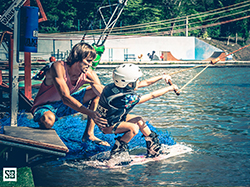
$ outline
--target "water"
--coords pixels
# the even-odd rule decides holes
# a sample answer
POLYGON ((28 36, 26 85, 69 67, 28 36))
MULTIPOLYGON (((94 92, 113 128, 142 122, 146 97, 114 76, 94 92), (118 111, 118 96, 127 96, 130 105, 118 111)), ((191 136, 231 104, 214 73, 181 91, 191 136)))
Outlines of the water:
MULTIPOLYGON (((147 120, 160 131, 169 131, 176 141, 192 148, 192 152, 157 162, 151 162, 143 165, 139 165, 125 168, 121 170, 105 170, 92 168, 82 164, 83 159, 82 156, 73 155, 70 159, 63 159, 56 161, 46 163, 32 168, 35 182, 39 186, 75 186, 79 185, 84 186, 133 186, 182 185, 187 186, 191 185, 208 186, 250 186, 250 137, 249 133, 250 125, 250 69, 241 67, 235 68, 225 68, 209 68, 205 71, 182 91, 180 96, 177 96, 173 93, 168 93, 163 96, 139 105, 133 109, 133 113, 143 116, 147 120)), ((187 71, 172 76, 173 83, 177 84, 180 88, 199 72, 201 68, 187 71)), ((144 75, 143 79, 147 78, 160 74, 163 72, 169 73, 181 70, 172 68, 167 69, 153 68, 143 68, 144 75)), ((103 84, 111 82, 112 73, 110 69, 98 69, 97 71, 103 84)), ((159 88, 163 87, 167 84, 160 80, 158 83, 145 89, 140 91, 143 95, 159 88)))

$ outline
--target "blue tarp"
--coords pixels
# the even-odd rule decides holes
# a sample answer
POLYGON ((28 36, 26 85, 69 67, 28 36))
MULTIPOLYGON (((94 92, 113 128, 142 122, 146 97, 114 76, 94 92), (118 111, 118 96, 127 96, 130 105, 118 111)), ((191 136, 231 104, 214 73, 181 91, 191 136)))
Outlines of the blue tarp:
MULTIPOLYGON (((75 115, 73 116, 68 116, 60 118, 54 125, 53 127, 56 131, 58 135, 64 143, 69 149, 68 157, 86 157, 91 156, 100 152, 109 151, 112 147, 115 141, 114 138, 121 135, 107 134, 103 134, 96 125, 95 128, 95 134, 97 137, 110 143, 111 147, 104 146, 96 144, 92 142, 81 142, 82 136, 86 127, 86 120, 82 120, 80 115, 75 115)), ((159 136, 160 142, 164 144, 171 145, 176 144, 173 138, 166 130, 162 131, 153 127, 152 125, 146 122, 151 130, 154 130, 159 136)), ((31 127, 39 127, 38 123, 34 122, 33 119, 29 119, 25 112, 19 112, 17 120, 18 126, 31 127)), ((143 137, 141 132, 140 132, 130 141, 129 146, 130 149, 146 147, 145 141, 143 137)), ((6 116, 0 120, 0 133, 3 133, 3 126, 10 126, 10 117, 6 116)))

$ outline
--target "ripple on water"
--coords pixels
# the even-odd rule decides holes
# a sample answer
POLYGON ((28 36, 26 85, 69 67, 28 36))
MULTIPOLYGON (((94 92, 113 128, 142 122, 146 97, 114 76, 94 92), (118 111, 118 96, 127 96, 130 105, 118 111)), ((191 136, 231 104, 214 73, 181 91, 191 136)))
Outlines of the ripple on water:
MULTIPOLYGON (((68 165, 47 166, 43 168, 39 166, 35 171, 39 174, 39 181, 38 185, 75 185, 130 186, 134 185, 145 186, 172 185, 195 186, 250 186, 250 138, 249 134, 250 118, 250 77, 249 68, 208 68, 182 91, 180 96, 177 96, 173 93, 168 93, 163 96, 135 107, 132 112, 150 121, 151 124, 159 130, 164 132, 166 130, 174 137, 175 142, 182 142, 193 149, 192 154, 186 154, 168 159, 160 162, 154 162, 138 166, 129 167, 122 170, 99 170, 83 166, 82 162, 78 160, 67 163, 68 165)), ((181 88, 202 69, 201 68, 196 69, 173 75, 171 80, 181 88)), ((144 75, 142 79, 161 74, 165 72, 169 73, 181 70, 178 68, 142 68, 144 75)), ((100 74, 100 78, 103 83, 109 83, 112 79, 112 74, 110 69, 96 69, 100 74)), ((142 94, 146 94, 151 92, 156 89, 167 86, 162 80, 148 88, 138 90, 142 94)))

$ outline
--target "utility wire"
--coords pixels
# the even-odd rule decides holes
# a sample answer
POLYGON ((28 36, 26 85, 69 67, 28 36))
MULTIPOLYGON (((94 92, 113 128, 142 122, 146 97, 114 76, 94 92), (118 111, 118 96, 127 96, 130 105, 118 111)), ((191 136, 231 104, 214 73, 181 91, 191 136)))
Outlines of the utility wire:
MULTIPOLYGON (((121 32, 117 34, 126 34, 130 33, 130 34, 134 33, 143 32, 147 32, 157 30, 157 31, 161 30, 168 29, 175 27, 186 27, 186 26, 185 22, 184 24, 172 26, 164 27, 158 27, 150 29, 140 30, 133 31, 121 32)), ((244 10, 244 11, 233 13, 218 17, 213 18, 206 20, 205 20, 202 22, 197 22, 189 23, 188 26, 190 26, 195 24, 199 24, 203 23, 203 24, 210 21, 210 22, 215 20, 219 20, 219 19, 228 17, 233 16, 240 14, 246 13, 246 12, 250 11, 250 10, 244 10)), ((173 23, 177 23, 179 22, 175 22, 173 23)), ((112 33, 116 33, 115 31, 112 33)), ((189 28, 191 27, 188 28, 190 29, 193 27, 189 28)))
MULTIPOLYGON (((228 9, 229 7, 238 6, 241 4, 250 2, 250 0, 249 0, 235 4, 224 7, 223 7, 216 9, 215 9, 208 11, 200 13, 199 13, 188 15, 188 17, 197 16, 201 16, 203 14, 208 14, 210 12, 218 12, 220 10, 224 9, 228 9)), ((150 24, 154 24, 155 22, 155 24, 163 22, 170 22, 174 20, 185 20, 186 18, 186 16, 182 16, 182 17, 175 18, 164 20, 158 21, 147 23, 146 23, 139 24, 126 26, 120 27, 124 29, 127 27, 136 26, 141 26, 150 24)))
MULTIPOLYGON (((174 31, 176 32, 175 33, 179 31, 185 30, 186 25, 185 23, 181 24, 182 22, 186 22, 186 16, 181 17, 167 20, 166 20, 155 22, 149 22, 151 23, 133 25, 121 27, 117 27, 113 28, 113 33, 116 34, 122 35, 123 34, 130 34, 156 32, 167 32, 168 29, 177 28, 179 29, 174 31), (150 29, 138 30, 144 27, 154 27, 150 29), (165 24, 172 24, 172 25, 164 27, 160 27, 160 25, 164 25, 165 24), (127 31, 125 30, 130 30, 128 29, 134 29, 131 31, 127 31)), ((192 14, 188 16, 189 24, 188 23, 189 29, 190 30, 194 30, 198 28, 205 28, 215 24, 210 24, 198 26, 194 24, 203 24, 209 22, 215 21, 220 19, 245 13, 250 10, 246 10, 217 17, 213 17, 213 18, 202 21, 191 22, 190 20, 200 19, 202 17, 214 16, 217 14, 221 15, 224 12, 229 11, 238 10, 245 7, 250 5, 250 4, 247 4, 250 0, 248 0, 243 2, 216 9, 208 11, 202 13, 192 14), (230 7, 234 7, 235 8, 230 8, 230 7)), ((90 34, 99 34, 104 30, 102 29, 97 29, 95 30, 80 31, 74 32, 64 32, 67 34, 80 34, 88 32, 90 34)), ((52 37, 58 34, 63 34, 63 32, 61 33, 55 33, 49 35, 52 37)), ((230 22, 230 20, 227 21, 230 22)), ((245 17, 240 17, 243 18, 245 17)))
MULTIPOLYGON (((122 35, 127 34, 129 34, 144 33, 142 32, 146 33, 156 31, 158 32, 172 28, 173 26, 170 26, 168 27, 156 28, 141 30, 132 31, 122 32, 116 32, 118 33, 114 32, 113 34, 118 34, 122 35)), ((197 26, 189 27, 189 30, 195 30, 201 28, 213 27, 213 26, 229 23, 234 21, 238 21, 242 19, 240 18, 244 19, 250 17, 248 16, 244 16, 234 19, 229 20, 216 23, 212 23, 210 24, 197 26)), ((184 23, 183 25, 179 25, 173 27, 177 28, 179 29, 174 31, 176 32, 174 33, 185 31, 185 26, 186 26, 184 23), (183 27, 182 29, 177 27, 183 27)), ((223 18, 223 17, 224 16, 220 17, 223 18)), ((192 25, 192 23, 189 24, 192 25)), ((248 9, 247 11, 249 11, 248 9)), ((239 14, 238 12, 237 14, 239 14)), ((226 15, 225 17, 227 17, 226 15)))
MULTIPOLYGON (((162 25, 177 22, 186 21, 186 16, 183 16, 181 17, 176 18, 160 21, 147 23, 143 24, 139 24, 127 26, 119 27, 115 27, 113 31, 120 30, 124 30, 132 28, 133 29, 142 27, 146 27, 156 25, 162 25)), ((228 9, 229 6, 218 9, 216 9, 209 11, 201 13, 193 14, 187 16, 189 19, 190 20, 194 19, 198 19, 202 17, 205 17, 210 16, 216 14, 220 14, 227 11, 231 11, 237 9, 243 8, 250 5, 250 4, 245 4, 247 5, 238 6, 234 8, 230 9, 228 9), (222 11, 217 11, 221 9, 227 9, 222 11), (208 14, 208 12, 210 12, 213 11, 213 13, 208 14)), ((241 4, 243 3, 238 3, 231 6, 235 6, 241 4)))
MULTIPOLYGON (((120 27, 115 27, 113 28, 113 32, 123 30, 133 29, 145 27, 153 27, 155 24, 155 26, 160 25, 172 24, 180 22, 185 22, 186 20, 186 16, 181 16, 183 17, 174 18, 166 20, 159 21, 141 24, 132 25, 120 27)), ((188 17, 189 21, 193 19, 200 19, 201 17, 214 15, 215 14, 220 14, 227 11, 238 9, 245 7, 250 5, 250 4, 248 4, 240 6, 239 5, 250 2, 250 0, 248 0, 243 2, 242 2, 224 7, 200 13, 188 15, 188 17), (236 6, 236 8, 230 9, 228 9, 228 8, 236 6), (218 11, 221 10, 222 10, 224 11, 218 11), (222 9, 227 9, 225 10, 222 9), (214 12, 216 13, 213 13, 214 12)), ((65 32, 68 33, 79 33, 87 32, 93 34, 98 34, 102 32, 104 30, 102 29, 97 29, 93 30, 80 31, 70 32, 65 32)), ((189 25, 191 24, 190 22, 189 25)), ((215 17, 214 19, 216 19, 215 17)), ((199 23, 198 21, 197 23, 199 23)), ((171 29, 171 26, 170 27, 171 29)))
MULTIPOLYGON (((200 23, 198 24, 204 23, 210 21, 217 20, 219 19, 228 17, 236 15, 243 13, 245 13, 249 11, 249 9, 239 12, 233 13, 218 17, 216 17, 202 21, 194 22, 189 23, 188 25, 191 26, 189 25, 200 23)), ((172 22, 167 22, 170 24, 181 22, 187 21, 186 20, 186 19, 184 20, 179 20, 172 22)), ((172 28, 172 26, 167 26, 169 27, 164 27, 154 28, 157 29, 161 29, 172 28)), ((184 24, 178 25, 178 27, 182 27, 180 26, 186 27, 186 26, 185 22, 184 24)), ((130 26, 132 27, 128 29, 135 29, 139 27, 134 27, 130 26)), ((146 27, 153 27, 153 25, 149 25, 146 27)), ((113 32, 117 31, 117 30, 118 29, 114 29, 113 32)), ((217 13, 220 15, 221 15, 221 12, 217 13)), ((198 18, 191 18, 194 19, 200 19, 198 18)), ((118 31, 120 30, 125 30, 121 28, 118 31)), ((205 15, 203 16, 207 16, 209 15, 205 15)), ((190 19, 188 19, 189 21, 190 22, 190 19)), ((250 5, 249 3, 248 7, 250 5)), ((232 10, 227 10, 230 11, 232 10)), ((145 31, 145 30, 141 30, 144 31, 145 31)), ((145 29, 147 30, 149 29, 145 29)), ((124 33, 126 33, 125 31, 124 33)))

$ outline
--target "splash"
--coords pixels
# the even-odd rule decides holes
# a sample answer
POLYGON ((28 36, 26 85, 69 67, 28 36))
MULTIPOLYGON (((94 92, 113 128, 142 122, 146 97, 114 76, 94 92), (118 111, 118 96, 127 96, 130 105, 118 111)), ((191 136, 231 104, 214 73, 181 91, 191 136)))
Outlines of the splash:
POLYGON ((159 161, 167 159, 173 157, 183 155, 186 153, 192 152, 191 148, 185 145, 179 144, 178 143, 174 145, 168 145, 162 144, 161 148, 162 152, 159 156, 151 158, 152 157, 146 157, 145 152, 144 154, 140 154, 132 155, 134 154, 126 155, 127 154, 118 156, 120 157, 111 158, 110 160, 110 155, 109 151, 105 152, 99 153, 93 156, 88 160, 81 160, 76 163, 70 163, 72 168, 73 167, 78 167, 83 165, 95 168, 106 169, 121 169, 125 167, 136 165, 140 165, 145 164, 149 162, 159 161), (78 164, 81 163, 80 165, 78 164))

